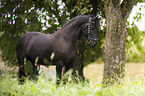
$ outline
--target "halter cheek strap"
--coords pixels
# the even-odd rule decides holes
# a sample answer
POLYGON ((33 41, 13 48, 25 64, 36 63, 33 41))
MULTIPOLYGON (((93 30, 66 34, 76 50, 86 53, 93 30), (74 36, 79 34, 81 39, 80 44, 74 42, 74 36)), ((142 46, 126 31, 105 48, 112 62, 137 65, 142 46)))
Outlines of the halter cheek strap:
POLYGON ((91 23, 94 23, 94 21, 91 21, 92 17, 91 18, 90 16, 89 21, 82 30, 84 30, 87 26, 88 28, 88 43, 91 43, 93 41, 97 41, 99 39, 92 38, 90 37, 91 33, 90 29, 91 27, 91 23))

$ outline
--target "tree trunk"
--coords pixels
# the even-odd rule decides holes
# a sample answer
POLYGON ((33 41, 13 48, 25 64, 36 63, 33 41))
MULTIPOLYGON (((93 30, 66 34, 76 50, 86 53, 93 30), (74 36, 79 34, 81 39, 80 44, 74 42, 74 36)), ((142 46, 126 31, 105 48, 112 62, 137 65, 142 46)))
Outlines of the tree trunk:
POLYGON ((125 62, 126 54, 125 50, 126 42, 127 33, 126 26, 127 17, 128 17, 134 4, 136 4, 137 0, 130 1, 128 0, 123 0, 122 4, 121 5, 120 0, 105 0, 105 9, 106 23, 106 39, 104 45, 104 67, 103 84, 105 84, 107 86, 108 84, 112 84, 119 80, 125 76, 125 62), (128 10, 125 9, 128 8, 128 10))
POLYGON ((109 4, 111 5, 106 5, 105 14, 107 23, 106 24, 106 39, 104 45, 104 70, 103 83, 106 84, 114 83, 114 81, 118 81, 119 79, 124 77, 125 71, 125 60, 126 54, 125 50, 126 40, 127 33, 125 25, 126 21, 126 18, 123 18, 120 8, 121 7, 114 7, 112 3, 109 4))

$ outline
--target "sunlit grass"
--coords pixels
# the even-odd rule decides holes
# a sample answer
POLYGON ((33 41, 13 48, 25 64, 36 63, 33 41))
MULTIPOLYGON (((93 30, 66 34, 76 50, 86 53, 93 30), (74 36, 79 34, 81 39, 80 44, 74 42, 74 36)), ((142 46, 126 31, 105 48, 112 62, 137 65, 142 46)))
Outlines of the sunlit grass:
MULTIPOLYGON (((126 64, 125 77, 123 81, 118 85, 119 84, 115 84, 111 86, 105 87, 107 88, 102 87, 102 84, 101 84, 103 76, 103 72, 104 68, 103 67, 103 63, 97 64, 99 63, 94 63, 89 65, 84 68, 84 72, 85 78, 89 79, 89 82, 81 83, 83 82, 75 83, 68 83, 64 85, 56 86, 55 82, 53 81, 49 81, 48 78, 43 75, 39 75, 38 80, 37 82, 27 79, 23 85, 19 85, 18 82, 17 72, 14 76, 12 74, 8 73, 5 72, 4 74, 0 75, 0 96, 145 96, 145 84, 144 67, 144 63, 128 63, 126 64)), ((4 70, 9 70, 7 67, 3 66, 1 66, 0 70, 6 71, 4 70)), ((44 72, 48 73, 49 71, 47 68, 46 69, 44 72)), ((53 71, 50 72, 52 72, 51 75, 56 73, 53 71)), ((49 76, 50 76, 50 74, 46 74, 49 76)), ((56 68, 51 68, 54 69, 56 68)))
POLYGON ((86 82, 84 83, 80 82, 76 84, 77 83, 68 83, 64 85, 56 86, 57 85, 53 82, 49 81, 44 77, 40 75, 38 81, 34 81, 26 79, 26 81, 23 85, 19 85, 18 82, 17 77, 13 78, 12 79, 11 75, 6 75, 1 77, 3 77, 3 79, 0 79, 0 96, 144 96, 145 94, 145 80, 144 76, 139 80, 132 82, 130 82, 129 78, 125 78, 125 80, 120 82, 122 83, 118 85, 116 84, 115 84, 106 88, 102 87, 101 83, 91 84, 93 83, 86 82))
MULTIPOLYGON (((101 83, 103 78, 104 64, 102 63, 93 63, 89 65, 84 68, 84 74, 87 79, 91 79, 89 80, 93 83, 101 83)), ((125 78, 129 78, 130 80, 130 82, 137 81, 135 80, 140 80, 145 73, 145 63, 126 63, 125 66, 125 78)))

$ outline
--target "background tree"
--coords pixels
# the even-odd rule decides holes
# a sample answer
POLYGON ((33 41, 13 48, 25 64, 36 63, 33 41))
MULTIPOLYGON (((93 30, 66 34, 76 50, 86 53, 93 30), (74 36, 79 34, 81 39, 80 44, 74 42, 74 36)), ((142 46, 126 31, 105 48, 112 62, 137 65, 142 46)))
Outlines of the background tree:
POLYGON ((39 22, 37 17, 36 10, 31 10, 31 7, 33 7, 33 3, 30 1, 23 1, 23 2, 20 0, 19 1, 13 0, 4 0, 0 1, 0 31, 2 34, 0 38, 0 42, 2 53, 2 58, 8 66, 9 65, 16 65, 16 61, 15 48, 16 42, 18 38, 28 30, 32 30, 37 31, 35 30, 41 31, 41 22, 39 22), (35 27, 31 27, 35 25, 35 27), (30 13, 28 14, 27 14, 28 12, 30 13), (31 12, 31 15, 28 15, 30 14, 31 12))
POLYGON ((139 0, 131 0, 133 1, 127 0, 123 0, 121 3, 120 0, 105 0, 104 5, 105 14, 106 22, 106 39, 104 45, 104 70, 103 83, 106 84, 110 84, 114 83, 114 82, 119 80, 119 79, 124 77, 125 71, 125 62, 126 54, 125 50, 126 44, 127 31, 126 26, 127 19, 134 5, 137 4, 138 1, 141 1, 139 0))
MULTIPOLYGON (((128 21, 127 31, 128 35, 126 41, 126 52, 127 50, 126 57, 126 62, 132 61, 133 62, 145 62, 145 42, 142 41, 145 40, 145 31, 140 31, 137 26, 136 26, 134 22, 131 23, 133 24, 129 24, 129 23, 128 21), (132 27, 128 26, 131 25, 132 25, 132 27)), ((140 13, 138 20, 139 18, 140 20, 142 16, 141 15, 140 13)), ((135 17, 136 19, 136 16, 135 17)))

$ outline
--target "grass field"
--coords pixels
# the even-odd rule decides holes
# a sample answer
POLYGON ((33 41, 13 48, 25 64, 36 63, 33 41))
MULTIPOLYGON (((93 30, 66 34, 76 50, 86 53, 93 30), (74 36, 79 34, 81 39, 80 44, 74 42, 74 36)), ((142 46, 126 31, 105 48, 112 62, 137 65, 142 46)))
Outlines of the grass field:
MULTIPOLYGON (((86 67, 85 66, 84 73, 85 77, 90 79, 93 83, 100 83, 102 81, 103 75, 104 65, 103 63, 99 64, 93 63, 91 64, 86 67)), ((135 81, 142 78, 142 76, 144 73, 144 65, 145 67, 144 63, 126 63, 125 74, 126 78, 128 78, 132 81, 135 81)))
MULTIPOLYGON (((47 80, 44 76, 40 75, 38 78, 38 79, 37 83, 33 81, 26 79, 26 80, 25 84, 21 85, 18 84, 18 80, 15 76, 15 78, 12 78, 12 76, 7 74, 1 76, 0 79, 0 96, 145 96, 145 85, 144 68, 144 64, 142 63, 127 63, 126 66, 126 76, 124 81, 119 85, 113 84, 115 85, 111 86, 105 88, 101 86, 101 82, 103 77, 103 63, 98 64, 94 63, 92 63, 84 68, 84 74, 86 78, 90 80, 90 82, 81 83, 81 82, 77 84, 73 83, 68 83, 65 85, 55 86, 57 85, 53 82, 47 80)), ((4 66, 3 62, 0 61, 0 70, 4 71, 9 70, 13 70, 9 68, 5 66, 4 66)), ((54 73, 50 75, 54 75, 55 71, 55 67, 50 67, 50 70, 47 69, 47 73, 48 72, 50 71, 54 73)))

